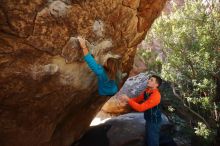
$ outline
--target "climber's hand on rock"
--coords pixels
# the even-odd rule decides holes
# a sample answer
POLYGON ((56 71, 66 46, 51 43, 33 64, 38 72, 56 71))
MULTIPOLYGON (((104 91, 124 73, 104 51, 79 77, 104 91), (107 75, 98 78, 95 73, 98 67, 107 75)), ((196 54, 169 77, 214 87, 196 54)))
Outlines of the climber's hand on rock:
POLYGON ((83 49, 87 49, 86 44, 86 42, 84 38, 80 37, 78 37, 79 43, 81 48, 83 49))
POLYGON ((85 39, 81 37, 78 37, 79 42, 80 46, 83 50, 84 57, 85 56, 89 53, 89 50, 87 48, 85 39))

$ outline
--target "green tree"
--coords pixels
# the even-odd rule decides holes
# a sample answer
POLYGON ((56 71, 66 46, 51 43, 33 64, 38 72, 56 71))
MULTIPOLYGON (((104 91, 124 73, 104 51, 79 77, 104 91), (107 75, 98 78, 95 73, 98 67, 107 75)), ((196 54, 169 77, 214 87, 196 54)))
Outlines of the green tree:
MULTIPOLYGON (((208 131, 216 129, 219 122, 219 105, 213 101, 216 93, 216 86, 215 77, 219 78, 220 68, 220 3, 216 0, 209 1, 199 0, 187 0, 184 6, 179 8, 174 8, 174 12, 168 15, 161 15, 155 22, 145 40, 150 44, 155 40, 159 43, 163 53, 166 58, 160 63, 162 64, 161 73, 162 77, 166 80, 172 82, 172 86, 175 94, 192 113, 199 118, 201 122, 206 125, 202 127, 207 127, 208 131)), ((201 124, 198 120, 199 124, 195 132, 198 133, 201 124)), ((211 132, 207 132, 203 135, 206 139, 211 132)))

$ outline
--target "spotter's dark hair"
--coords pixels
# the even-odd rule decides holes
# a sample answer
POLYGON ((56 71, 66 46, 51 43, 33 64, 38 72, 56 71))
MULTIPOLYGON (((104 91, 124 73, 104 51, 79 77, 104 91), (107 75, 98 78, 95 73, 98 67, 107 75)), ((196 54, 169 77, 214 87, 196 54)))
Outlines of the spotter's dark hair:
POLYGON ((151 77, 155 78, 157 83, 158 83, 158 89, 162 83, 162 81, 161 77, 160 77, 156 75, 152 75, 151 77))

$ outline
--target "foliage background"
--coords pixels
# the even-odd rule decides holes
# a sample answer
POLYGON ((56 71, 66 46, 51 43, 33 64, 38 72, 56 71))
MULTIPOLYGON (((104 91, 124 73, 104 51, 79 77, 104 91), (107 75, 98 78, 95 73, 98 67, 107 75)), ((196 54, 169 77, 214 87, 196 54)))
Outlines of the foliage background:
MULTIPOLYGON (((144 61, 148 68, 148 71, 154 71, 161 75, 164 80, 168 81, 171 85, 174 96, 164 95, 168 98, 177 98, 192 115, 196 117, 195 120, 191 119, 189 123, 190 127, 193 129, 194 133, 202 137, 206 140, 207 144, 213 141, 214 135, 216 134, 216 130, 219 126, 220 108, 219 103, 215 102, 217 87, 216 80, 219 80, 220 74, 220 3, 216 0, 203 1, 201 0, 186 0, 183 7, 177 7, 173 2, 173 12, 169 14, 162 14, 161 17, 156 20, 148 34, 145 40, 147 47, 139 47, 137 54, 144 61)), ((175 113, 175 104, 169 107, 168 111, 175 113)))

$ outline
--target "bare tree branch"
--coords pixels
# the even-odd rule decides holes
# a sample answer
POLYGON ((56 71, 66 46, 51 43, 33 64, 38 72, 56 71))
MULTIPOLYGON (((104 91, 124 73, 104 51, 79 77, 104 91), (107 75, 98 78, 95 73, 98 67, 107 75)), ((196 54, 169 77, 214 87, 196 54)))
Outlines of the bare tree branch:
POLYGON ((210 128, 210 125, 208 123, 202 116, 192 109, 185 104, 182 97, 177 93, 176 94, 176 90, 174 86, 175 85, 171 85, 171 86, 173 90, 174 95, 179 99, 180 99, 184 106, 185 107, 193 114, 201 120, 202 120, 207 127, 210 128))

